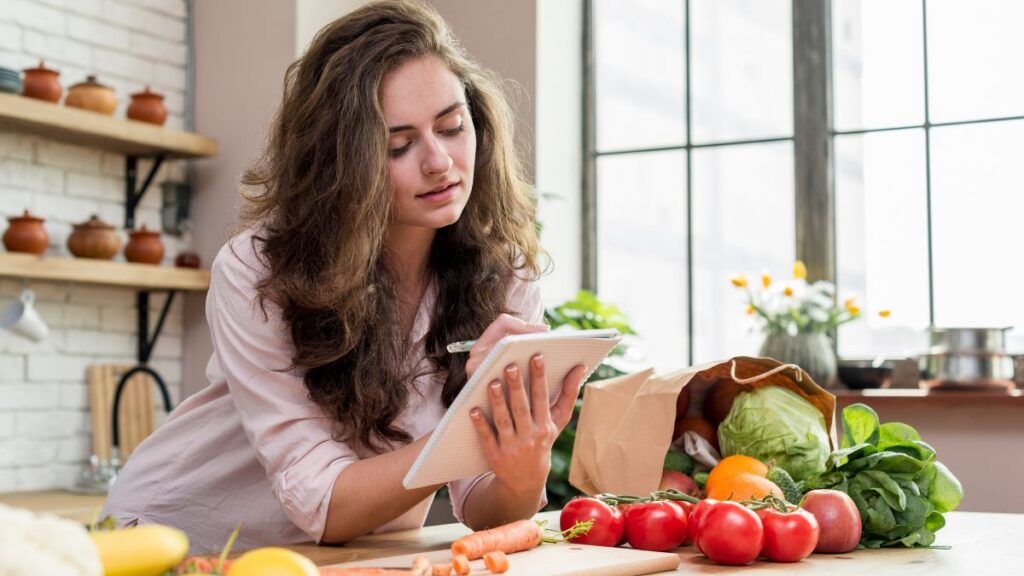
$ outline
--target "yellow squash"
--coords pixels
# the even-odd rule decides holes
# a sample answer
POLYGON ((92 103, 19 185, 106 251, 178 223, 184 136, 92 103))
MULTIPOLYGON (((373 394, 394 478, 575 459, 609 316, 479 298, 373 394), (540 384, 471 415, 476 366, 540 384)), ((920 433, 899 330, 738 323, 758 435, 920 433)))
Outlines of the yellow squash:
POLYGON ((160 525, 145 525, 136 527, 107 531, 98 531, 91 534, 92 539, 99 551, 105 576, 158 576, 175 567, 185 556, 189 549, 189 542, 185 533, 177 529, 160 525))

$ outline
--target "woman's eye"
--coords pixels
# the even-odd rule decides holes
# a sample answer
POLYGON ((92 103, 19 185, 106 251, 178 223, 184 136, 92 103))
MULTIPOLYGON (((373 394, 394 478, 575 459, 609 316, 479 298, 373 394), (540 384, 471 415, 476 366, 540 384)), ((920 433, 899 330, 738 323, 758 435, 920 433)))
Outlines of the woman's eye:
POLYGON ((393 159, 399 157, 407 151, 411 147, 411 142, 407 142, 406 144, 400 147, 396 148, 390 148, 390 155, 393 159))
POLYGON ((441 130, 442 134, 449 136, 454 136, 464 131, 464 125, 461 121, 458 125, 452 128, 441 130))

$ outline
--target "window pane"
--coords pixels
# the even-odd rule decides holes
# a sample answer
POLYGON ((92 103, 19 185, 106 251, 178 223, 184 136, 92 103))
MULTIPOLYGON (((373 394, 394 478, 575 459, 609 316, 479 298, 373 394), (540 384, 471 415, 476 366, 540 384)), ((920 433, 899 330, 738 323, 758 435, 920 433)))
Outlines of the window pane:
POLYGON ((847 130, 924 124, 923 18, 920 0, 833 0, 832 5, 832 40, 834 91, 834 123, 837 130, 847 130))
POLYGON ((707 148, 693 151, 693 184, 695 364, 758 351, 762 337, 752 330, 752 320, 745 313, 746 303, 743 292, 731 286, 728 278, 735 273, 759 274, 763 270, 778 273, 791 271, 795 255, 793 145, 789 142, 707 148))
POLYGON ((937 122, 1024 115, 1024 77, 1020 73, 1024 60, 1024 36, 1020 32, 1024 19, 1024 3, 1017 0, 974 0, 970 2, 943 0, 930 0, 927 5, 928 17, 929 82, 930 120, 937 122))
POLYGON ((926 171, 923 129, 836 137, 835 145, 836 217, 838 295, 841 300, 855 295, 863 317, 839 328, 838 351, 842 358, 872 358, 880 354, 907 356, 923 352, 926 345, 925 329, 929 322, 926 171), (877 311, 891 309, 892 317, 878 318, 877 311))
POLYGON ((601 297, 618 306, 630 317, 633 326, 643 339, 639 347, 650 365, 680 367, 687 363, 686 205, 685 200, 686 165, 684 152, 671 151, 598 157, 598 286, 601 297))
POLYGON ((939 128, 932 130, 932 162, 933 230, 936 324, 940 326, 1014 326, 1024 330, 1024 307, 1021 303, 1021 288, 1024 284, 1024 270, 1018 255, 1021 244, 1021 219, 1024 212, 1024 165, 1020 161, 1020 152, 1024 147, 1024 121, 995 123, 939 128))
POLYGON ((694 143, 703 143, 747 139, 791 136, 793 130, 791 0, 691 0, 692 89, 693 107, 692 114, 694 143))
POLYGON ((594 0, 594 40, 597 140, 598 150, 615 150, 685 144, 684 36, 683 3, 679 1, 653 0, 622 2, 618 0, 594 0))

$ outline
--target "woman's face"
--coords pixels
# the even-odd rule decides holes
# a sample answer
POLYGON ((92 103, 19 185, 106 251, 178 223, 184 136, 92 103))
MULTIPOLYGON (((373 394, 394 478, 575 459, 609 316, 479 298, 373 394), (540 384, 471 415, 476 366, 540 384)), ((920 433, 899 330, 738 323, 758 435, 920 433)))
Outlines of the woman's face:
POLYGON ((473 183, 476 137, 462 85, 442 60, 433 55, 407 61, 386 76, 382 85, 382 105, 389 132, 389 172, 393 190, 393 222, 399 225, 435 229, 450 225, 457 221, 468 200, 473 183))

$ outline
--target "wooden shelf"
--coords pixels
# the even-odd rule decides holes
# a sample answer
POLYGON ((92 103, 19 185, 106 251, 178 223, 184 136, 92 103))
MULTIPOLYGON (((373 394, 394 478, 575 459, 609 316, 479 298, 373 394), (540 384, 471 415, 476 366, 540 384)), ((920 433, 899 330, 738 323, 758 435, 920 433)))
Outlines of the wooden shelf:
POLYGON ((149 290, 167 290, 204 291, 210 286, 210 271, 121 262, 72 258, 39 256, 17 253, 0 253, 0 277, 34 280, 59 281, 149 290))
POLYGON ((114 118, 93 112, 10 94, 0 94, 0 129, 37 135, 68 143, 91 146, 132 156, 148 156, 162 154, 169 158, 193 158, 213 156, 217 151, 217 144, 214 140, 195 134, 173 130, 141 122, 114 118))
POLYGON ((1024 406, 1024 391, 1017 389, 1008 390, 996 389, 970 389, 956 390, 944 389, 936 390, 914 389, 868 389, 866 390, 830 390, 837 398, 837 403, 842 406, 858 402, 864 402, 870 405, 878 404, 903 404, 954 405, 977 404, 1004 405, 1024 406))

